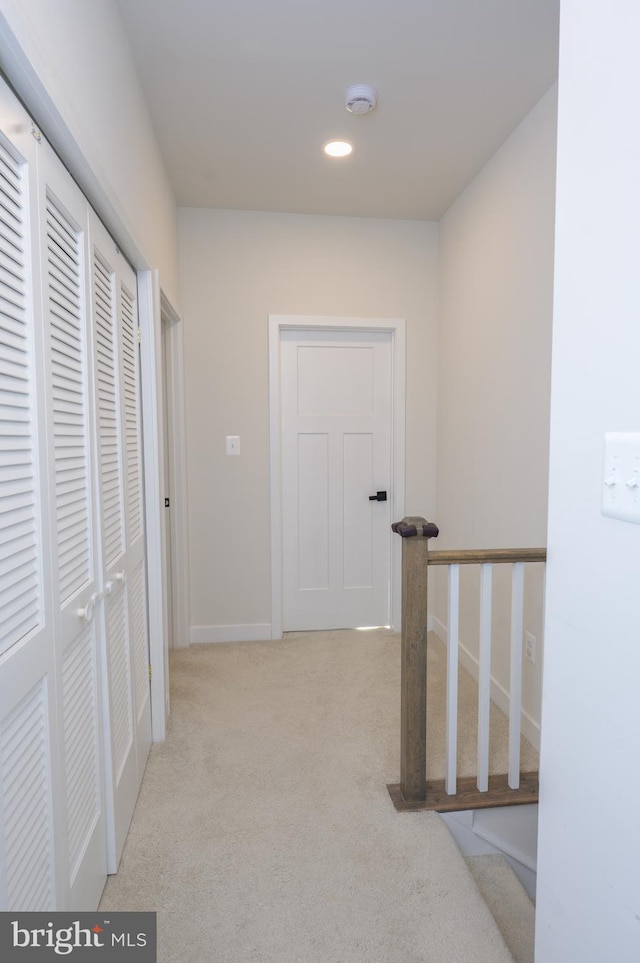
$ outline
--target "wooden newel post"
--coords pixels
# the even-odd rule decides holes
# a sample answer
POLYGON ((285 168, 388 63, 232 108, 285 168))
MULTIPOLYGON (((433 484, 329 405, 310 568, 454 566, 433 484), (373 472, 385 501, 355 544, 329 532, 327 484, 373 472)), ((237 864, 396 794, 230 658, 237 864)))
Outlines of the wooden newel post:
POLYGON ((405 517, 402 521, 393 524, 391 529, 402 537, 402 613, 401 636, 401 760, 400 791, 406 802, 426 800, 426 694, 427 672, 427 618, 428 540, 438 535, 438 527, 421 517, 405 517))

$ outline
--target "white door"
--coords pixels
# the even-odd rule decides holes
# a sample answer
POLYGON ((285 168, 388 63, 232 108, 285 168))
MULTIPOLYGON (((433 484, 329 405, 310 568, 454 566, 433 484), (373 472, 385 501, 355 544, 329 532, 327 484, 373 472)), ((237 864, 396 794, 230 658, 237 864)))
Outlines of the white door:
POLYGON ((146 583, 143 521, 139 359, 135 275, 95 217, 83 195, 11 93, 0 82, 0 910, 94 910, 108 873, 116 868, 143 773, 151 738, 146 583))
POLYGON ((96 598, 99 593, 99 526, 94 463, 92 330, 86 265, 88 212, 85 199, 46 143, 41 143, 38 156, 41 252, 45 345, 47 424, 49 451, 49 504, 53 549, 51 566, 59 739, 58 763, 63 780, 65 823, 61 828, 58 861, 64 868, 67 907, 93 909, 106 880, 105 812, 103 804, 99 664, 100 630, 96 618, 96 598))
POLYGON ((96 394, 102 541, 102 562, 104 593, 104 622, 106 643, 107 799, 109 808, 108 859, 109 872, 116 871, 136 800, 150 745, 150 700, 142 498, 142 473, 139 398, 139 374, 135 275, 94 213, 90 217, 92 300, 95 334, 96 394))
POLYGON ((4 85, 0 85, 0 909, 51 910, 63 898, 64 874, 57 871, 54 856, 55 826, 62 818, 58 767, 51 764, 57 745, 57 734, 52 600, 48 563, 50 555, 46 456, 42 442, 46 436, 44 364, 36 320, 41 312, 38 260, 36 156, 37 145, 29 130, 28 118, 4 85))
POLYGON ((281 360, 283 567, 283 627, 284 631, 326 629, 390 624, 390 592, 391 372, 391 336, 390 332, 282 331, 281 360), (378 492, 386 494, 386 500, 378 500, 378 492))

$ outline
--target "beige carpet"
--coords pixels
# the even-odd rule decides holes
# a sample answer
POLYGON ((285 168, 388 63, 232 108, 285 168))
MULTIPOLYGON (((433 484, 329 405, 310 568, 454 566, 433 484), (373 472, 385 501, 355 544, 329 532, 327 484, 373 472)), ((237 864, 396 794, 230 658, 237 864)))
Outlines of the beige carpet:
MULTIPOLYGON (((383 629, 370 632, 289 634, 283 641, 194 646, 172 657, 172 714, 166 743, 153 747, 118 875, 109 879, 101 905, 102 910, 157 910, 160 963, 268 963, 426 963, 507 963, 512 959, 492 917, 441 818, 431 813, 395 814, 385 784, 398 778, 399 712, 399 639, 383 629)), ((428 659, 432 677, 437 673, 438 641, 428 659)))
POLYGON ((535 911, 533 903, 520 883, 506 858, 501 855, 482 855, 467 857, 466 861, 480 891, 497 923, 514 958, 514 963, 534 963, 535 925, 535 911))

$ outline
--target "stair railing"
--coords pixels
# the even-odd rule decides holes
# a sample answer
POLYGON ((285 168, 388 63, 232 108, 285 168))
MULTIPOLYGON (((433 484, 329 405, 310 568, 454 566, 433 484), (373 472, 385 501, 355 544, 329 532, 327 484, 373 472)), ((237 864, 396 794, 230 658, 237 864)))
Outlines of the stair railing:
POLYGON ((440 812, 537 802, 538 772, 520 773, 520 759, 524 583, 525 563, 545 563, 546 548, 445 551, 429 551, 429 540, 438 536, 437 526, 421 517, 407 517, 391 527, 402 539, 401 711, 401 740, 400 783, 387 786, 397 810, 433 809, 440 812), (478 694, 477 777, 458 778, 456 773, 457 751, 459 593, 459 566, 469 564, 481 565, 478 694), (436 565, 449 567, 446 720, 446 772, 444 780, 427 781, 427 669, 428 579, 429 568, 436 565), (494 564, 512 564, 508 773, 489 776, 489 727, 491 696, 492 573, 494 564))

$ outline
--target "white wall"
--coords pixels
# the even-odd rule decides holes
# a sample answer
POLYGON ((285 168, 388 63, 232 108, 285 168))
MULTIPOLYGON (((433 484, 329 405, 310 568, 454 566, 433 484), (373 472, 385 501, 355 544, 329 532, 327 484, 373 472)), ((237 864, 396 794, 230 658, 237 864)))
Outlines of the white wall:
MULTIPOLYGON (((483 548, 544 546, 546 538, 551 322, 552 313, 556 90, 550 90, 454 203, 441 221, 437 492, 438 548, 483 548)), ((536 666, 524 662, 523 705, 532 722, 539 723, 540 679, 542 660, 542 567, 527 573, 525 629, 535 633, 538 651, 536 666)), ((508 654, 510 567, 495 567, 493 677, 504 689, 508 688, 508 654)), ((472 656, 477 655, 478 570, 463 568, 460 639, 472 656)), ((446 594, 443 577, 437 580, 436 626, 442 635, 446 626, 446 594)))
POLYGON ((205 640, 226 634, 220 626, 240 626, 237 633, 267 632, 271 622, 269 490, 268 314, 285 314, 401 318, 407 321, 407 468, 406 505, 408 513, 433 514, 435 497, 435 400, 437 281, 437 225, 421 222, 182 209, 180 213, 180 274, 185 332, 187 431, 189 485, 192 640, 205 640), (231 458, 224 455, 224 435, 241 435, 241 457, 231 458))
POLYGON ((638 815, 640 776, 638 741, 640 730, 640 526, 603 517, 600 510, 604 432, 640 430, 640 306, 638 225, 640 221, 640 126, 637 121, 640 80, 640 6, 636 0, 563 0, 561 13, 556 246, 548 544, 547 647, 544 675, 536 960, 540 963, 597 962, 636 963, 640 956, 640 822, 638 815))
POLYGON ((178 305, 177 260, 177 209, 156 140, 115 0, 0 0, 0 61, 6 74, 37 118, 49 140, 58 151, 135 266, 159 269, 162 289, 173 304, 178 305), (79 164, 74 145, 83 154, 83 162, 79 164))

